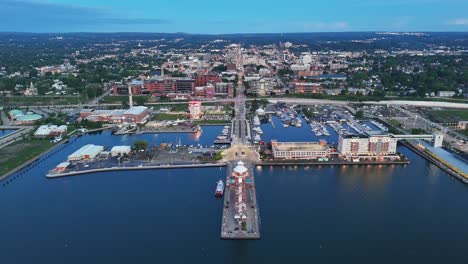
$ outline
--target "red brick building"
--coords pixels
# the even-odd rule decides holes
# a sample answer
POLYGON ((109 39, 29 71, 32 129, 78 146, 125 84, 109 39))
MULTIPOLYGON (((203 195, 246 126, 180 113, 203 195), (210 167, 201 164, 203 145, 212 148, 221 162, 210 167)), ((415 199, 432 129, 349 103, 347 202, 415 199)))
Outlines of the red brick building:
POLYGON ((222 82, 221 77, 218 75, 213 73, 211 74, 206 74, 197 76, 195 80, 195 86, 205 86, 210 82, 218 83, 222 82))

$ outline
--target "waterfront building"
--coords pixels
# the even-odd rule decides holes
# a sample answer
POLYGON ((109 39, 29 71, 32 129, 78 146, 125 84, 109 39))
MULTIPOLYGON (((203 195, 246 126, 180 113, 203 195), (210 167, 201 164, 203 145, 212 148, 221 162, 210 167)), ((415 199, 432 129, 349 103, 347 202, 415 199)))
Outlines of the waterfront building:
POLYGON ((122 109, 110 110, 83 109, 80 113, 80 118, 85 119, 92 122, 97 122, 120 123, 136 123, 140 124, 144 123, 148 120, 149 116, 149 111, 147 107, 141 106, 136 106, 126 110, 122 109))
POLYGON ((132 107, 124 112, 123 115, 123 122, 130 123, 144 124, 148 119, 149 117, 149 111, 147 107, 143 106, 135 106, 137 107, 132 107))
POLYGON ((129 146, 115 146, 111 149, 110 154, 113 157, 127 155, 131 152, 131 147, 129 146))
POLYGON ((397 139, 392 137, 389 135, 374 135, 370 136, 362 135, 351 135, 353 136, 340 135, 338 141, 338 152, 343 156, 380 156, 395 155, 397 146, 397 139))
POLYGON ((434 134, 434 148, 438 148, 443 146, 443 138, 444 138, 443 134, 434 134))
POLYGON ((95 158, 104 150, 104 146, 92 145, 94 144, 89 144, 82 147, 70 155, 68 157, 68 161, 73 161, 90 160, 95 158))
POLYGON ((281 142, 271 141, 273 156, 276 159, 286 159, 290 160, 305 159, 310 159, 325 158, 329 156, 331 151, 329 146, 324 142, 281 142))

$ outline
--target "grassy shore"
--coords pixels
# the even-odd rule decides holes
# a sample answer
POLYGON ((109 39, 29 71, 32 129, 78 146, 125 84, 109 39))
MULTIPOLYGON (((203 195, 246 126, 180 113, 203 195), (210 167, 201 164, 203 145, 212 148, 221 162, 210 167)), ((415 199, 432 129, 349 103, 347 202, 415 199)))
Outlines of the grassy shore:
POLYGON ((0 154, 0 176, 12 170, 45 151, 46 151, 53 147, 55 143, 52 143, 47 140, 29 139, 19 141, 1 149, 0 154))
POLYGON ((6 96, 1 98, 0 103, 6 106, 20 106, 41 105, 45 106, 52 105, 63 105, 84 103, 87 100, 83 96, 73 95, 52 95, 48 96, 6 96))

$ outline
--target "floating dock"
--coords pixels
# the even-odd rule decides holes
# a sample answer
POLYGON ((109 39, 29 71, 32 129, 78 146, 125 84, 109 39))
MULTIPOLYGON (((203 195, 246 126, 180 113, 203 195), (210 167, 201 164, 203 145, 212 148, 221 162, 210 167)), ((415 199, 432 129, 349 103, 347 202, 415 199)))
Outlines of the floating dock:
POLYGON ((224 199, 221 232, 221 239, 244 240, 253 240, 260 239, 260 221, 258 207, 256 197, 255 184, 253 174, 253 170, 251 165, 244 165, 241 161, 236 164, 228 164, 226 181, 226 185, 224 193, 224 199))

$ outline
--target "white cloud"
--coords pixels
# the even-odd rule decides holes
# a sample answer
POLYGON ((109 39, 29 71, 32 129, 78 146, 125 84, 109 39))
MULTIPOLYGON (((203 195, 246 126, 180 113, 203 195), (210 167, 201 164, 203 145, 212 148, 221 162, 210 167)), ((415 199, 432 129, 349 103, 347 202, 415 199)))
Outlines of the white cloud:
POLYGON ((448 22, 449 25, 467 26, 468 26, 468 18, 458 18, 460 19, 455 19, 448 22))

